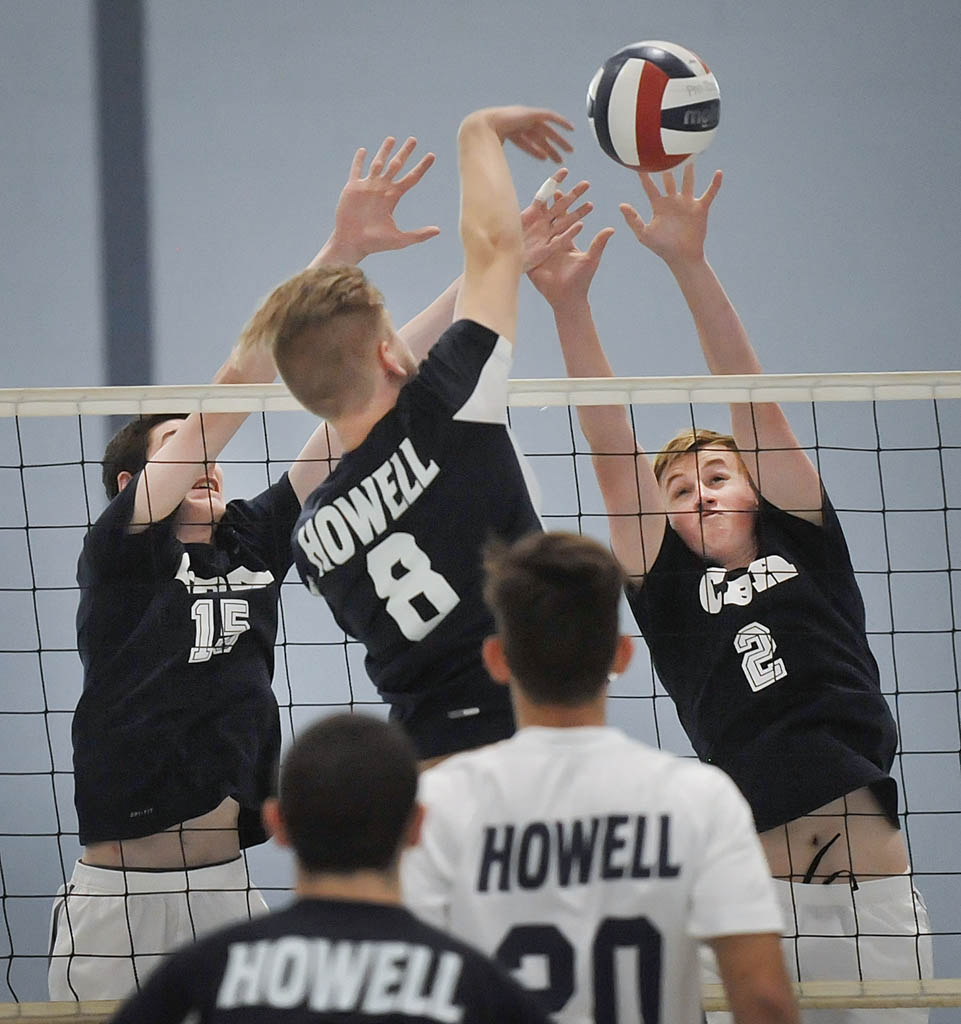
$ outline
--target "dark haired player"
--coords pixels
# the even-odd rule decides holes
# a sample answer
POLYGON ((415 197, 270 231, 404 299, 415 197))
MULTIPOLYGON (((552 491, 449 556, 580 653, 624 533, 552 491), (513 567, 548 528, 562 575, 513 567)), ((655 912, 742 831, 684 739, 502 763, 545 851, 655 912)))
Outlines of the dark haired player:
MULTIPOLYGON (((501 107, 476 111, 463 120, 457 137, 462 190, 460 228, 466 263, 452 325, 421 365, 393 328, 380 294, 356 267, 336 267, 304 272, 278 287, 255 316, 248 340, 273 351, 281 375, 301 403, 334 426, 346 453, 334 471, 308 499, 294 536, 297 566, 310 591, 326 600, 342 628, 366 646, 368 672, 395 718, 409 731, 424 761, 500 739, 514 731, 507 693, 492 683, 480 659, 480 645, 492 623, 481 598, 480 549, 490 534, 510 539, 541 529, 522 465, 506 426, 506 387, 516 330, 518 281, 525 268, 521 218, 503 146, 509 138, 532 156, 559 160, 558 150, 571 148, 557 129, 573 127, 553 112, 522 107, 501 107)), ((550 251, 567 244, 580 228, 580 211, 569 213, 562 197, 549 210, 556 234, 550 251)))
MULTIPOLYGON (((153 416, 130 423, 107 445, 103 477, 110 503, 88 532, 79 562, 78 643, 84 666, 84 688, 73 722, 75 793, 83 854, 53 907, 49 986, 53 999, 101 999, 125 996, 167 950, 199 933, 266 909, 259 892, 251 890, 241 849, 264 840, 259 805, 268 792, 280 744, 278 709, 271 689, 279 589, 291 563, 289 537, 303 500, 329 470, 328 435, 321 425, 287 474, 251 501, 227 501, 217 456, 245 419, 245 414, 217 413, 184 417, 153 416)), ((399 176, 416 143, 410 138, 388 162, 394 140, 388 138, 373 158, 367 177, 362 175, 365 152, 359 149, 337 207, 333 233, 313 263, 361 259, 371 252, 399 248, 434 236, 437 227, 402 233, 392 215, 400 196, 419 181, 434 160, 430 154, 403 176, 399 176)), ((277 373, 270 354, 237 348, 215 377, 215 383, 267 382, 277 373)), ((432 342, 449 321, 450 309, 440 302, 440 316, 423 313, 417 328, 432 342)))
POLYGON ((423 814, 416 801, 417 767, 411 741, 395 726, 361 715, 340 715, 321 721, 303 732, 284 759, 278 798, 264 803, 264 818, 278 842, 293 849, 297 864, 296 901, 289 908, 221 931, 176 954, 151 977, 144 989, 118 1011, 113 1024, 177 1024, 188 1019, 212 1023, 229 1021, 352 1024, 368 1021, 438 1024, 548 1024, 530 997, 497 966, 468 946, 423 923, 401 906, 397 864, 402 850, 417 842, 423 814))
POLYGON ((737 1024, 796 1024, 798 1018, 779 944, 781 915, 747 804, 727 776, 715 768, 672 756, 633 740, 605 724, 608 674, 623 671, 632 656, 632 639, 618 633, 618 611, 624 577, 611 552, 594 540, 570 534, 547 532, 487 552, 485 593, 497 626, 482 648, 492 677, 509 688, 520 729, 512 739, 452 758, 423 774, 421 796, 426 812, 421 844, 406 853, 401 868, 405 902, 424 919, 478 944, 536 992, 543 1007, 559 1024, 628 1021, 698 1024, 702 1019, 697 947, 702 939, 714 948, 737 1024))
MULTIPOLYGON (((687 429, 664 446, 652 465, 638 448, 623 407, 578 408, 608 513, 613 550, 631 578, 627 598, 651 651, 652 662, 698 755, 729 772, 750 804, 788 924, 785 951, 790 970, 801 980, 930 978, 933 959, 927 911, 911 884, 906 846, 899 828, 897 786, 890 774, 898 736, 865 631, 865 611, 841 525, 814 466, 777 403, 731 404, 731 435, 687 429)), ((648 223, 627 203, 620 208, 637 239, 666 262, 690 307, 709 370, 715 374, 750 374, 762 371, 745 329, 703 253, 709 208, 722 183, 719 171, 702 197, 694 197, 694 169, 686 167, 679 190, 673 174, 664 174, 662 192, 646 174, 640 179, 653 211, 648 223)), ((573 376, 609 376, 611 372, 594 328, 587 296, 609 228, 583 254, 572 247, 536 269, 531 278, 552 305, 568 372, 573 376)), ((811 1021, 839 1024, 864 1020, 918 1024, 928 1019, 926 1009, 812 1011, 811 1021)))

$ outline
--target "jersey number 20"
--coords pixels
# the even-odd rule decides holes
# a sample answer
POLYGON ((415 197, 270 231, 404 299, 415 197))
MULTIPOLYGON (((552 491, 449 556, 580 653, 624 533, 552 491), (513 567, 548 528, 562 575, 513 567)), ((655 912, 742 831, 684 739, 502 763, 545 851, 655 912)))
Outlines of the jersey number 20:
MULTIPOLYGON (((619 951, 630 952, 637 971, 628 980, 632 990, 625 993, 624 1003, 633 1004, 634 1010, 627 1019, 636 1020, 639 1009, 641 1024, 660 1024, 661 980, 661 933, 646 917, 606 918, 599 923, 591 947, 594 1019, 612 1024, 624 1023, 619 1016, 619 970, 619 951)), ((510 971, 520 970, 524 958, 536 955, 545 958, 548 966, 547 986, 535 991, 545 1012, 554 1014, 562 1010, 575 992, 575 949, 561 931, 553 924, 514 925, 495 952, 496 959, 510 971)))
POLYGON ((459 597, 444 577, 433 569, 426 553, 418 547, 412 534, 400 532, 391 534, 367 553, 367 568, 378 596, 386 601, 386 610, 407 640, 419 641, 434 629, 460 601, 459 597))

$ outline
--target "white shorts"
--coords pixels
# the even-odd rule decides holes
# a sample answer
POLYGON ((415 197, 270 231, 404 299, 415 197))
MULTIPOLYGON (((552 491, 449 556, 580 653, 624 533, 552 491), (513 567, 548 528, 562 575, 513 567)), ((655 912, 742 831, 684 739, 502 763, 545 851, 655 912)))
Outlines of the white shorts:
POLYGON ((135 871, 95 867, 77 861, 70 883, 60 888, 51 913, 49 991, 51 1000, 88 1000, 121 999, 132 993, 171 950, 219 927, 268 912, 260 892, 250 887, 245 857, 241 856, 228 863, 176 871, 135 871))
MULTIPOLYGON (((928 913, 921 895, 913 887, 909 874, 863 882, 854 890, 844 882, 827 885, 774 882, 787 928, 782 942, 788 973, 792 981, 916 979, 933 977, 933 954, 928 913)), ((927 1024, 929 1010, 905 1008, 881 1010, 806 1010, 801 1014, 804 1024, 927 1024)), ((732 1019, 729 1014, 708 1014, 709 1024, 724 1024, 732 1019)), ((720 982, 713 965, 705 969, 704 980, 710 983, 720 982)))

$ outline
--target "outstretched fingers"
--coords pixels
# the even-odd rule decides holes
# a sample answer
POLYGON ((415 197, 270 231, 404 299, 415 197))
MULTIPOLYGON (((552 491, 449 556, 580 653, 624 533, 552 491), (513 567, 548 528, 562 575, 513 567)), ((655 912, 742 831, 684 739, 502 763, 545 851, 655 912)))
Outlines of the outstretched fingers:
POLYGON ((642 240, 647 226, 643 219, 634 207, 627 203, 623 203, 618 206, 627 224, 638 240, 642 240))
POLYGON ((539 188, 532 199, 532 204, 538 203, 546 207, 559 191, 558 187, 564 180, 568 173, 567 168, 561 167, 549 177, 544 182, 539 188))
POLYGON ((549 242, 544 246, 542 263, 555 254, 573 248, 573 242, 584 226, 582 221, 578 220, 561 232, 552 236, 549 242))
MULTIPOLYGON (((709 207, 713 201, 721 187, 723 179, 723 174, 721 170, 716 170, 708 187, 698 200, 704 203, 709 207)), ((692 183, 693 181, 693 170, 692 172, 692 183)))
POLYGON ((652 205, 663 196, 649 173, 640 171, 639 177, 643 189, 648 199, 652 205))
POLYGON ((436 159, 434 153, 428 153, 408 172, 401 178, 394 183, 402 193, 407 191, 419 182, 426 172, 434 163, 436 159))
POLYGON ((438 235, 441 229, 437 226, 426 226, 422 228, 398 233, 398 244, 397 248, 402 248, 423 242, 438 235))
POLYGON ((589 260, 595 263, 599 262, 603 252, 608 242, 615 232, 614 227, 606 227, 597 233, 586 250, 586 255, 589 260))
POLYGON ((369 176, 379 176, 383 170, 392 149, 396 142, 394 137, 388 136, 384 140, 374 156, 371 162, 368 173, 369 176))

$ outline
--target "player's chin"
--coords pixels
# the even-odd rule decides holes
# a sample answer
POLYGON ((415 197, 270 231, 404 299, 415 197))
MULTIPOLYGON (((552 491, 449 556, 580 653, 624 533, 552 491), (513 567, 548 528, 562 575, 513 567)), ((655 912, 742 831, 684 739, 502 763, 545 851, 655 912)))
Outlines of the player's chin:
POLYGON ((218 522, 224 515, 226 508, 225 503, 218 493, 199 488, 188 493, 181 505, 180 523, 187 525, 193 525, 218 522))

